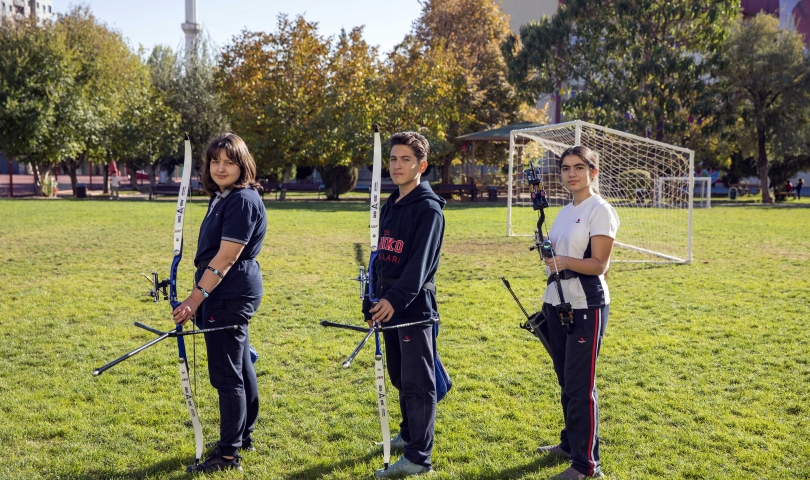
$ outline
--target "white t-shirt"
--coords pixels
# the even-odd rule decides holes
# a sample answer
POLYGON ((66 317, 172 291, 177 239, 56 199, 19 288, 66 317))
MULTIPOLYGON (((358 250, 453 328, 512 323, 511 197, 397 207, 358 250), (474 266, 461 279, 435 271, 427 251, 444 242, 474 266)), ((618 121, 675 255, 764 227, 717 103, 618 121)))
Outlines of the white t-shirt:
POLYGON ((117 188, 120 187, 120 177, 117 175, 113 175, 111 178, 110 182, 110 186, 113 187, 117 188))
MULTIPOLYGON (((593 195, 576 206, 570 203, 561 209, 549 231, 549 235, 555 254, 581 259, 591 257, 590 246, 590 237, 597 235, 604 235, 615 239, 620 222, 615 209, 599 195, 593 195)), ((608 288, 603 276, 580 275, 579 277, 560 281, 565 299, 575 309, 598 308, 610 304, 608 288)), ((546 286, 542 301, 556 306, 561 303, 557 290, 556 281, 546 286)), ((547 276, 552 273, 548 266, 546 270, 547 276)))

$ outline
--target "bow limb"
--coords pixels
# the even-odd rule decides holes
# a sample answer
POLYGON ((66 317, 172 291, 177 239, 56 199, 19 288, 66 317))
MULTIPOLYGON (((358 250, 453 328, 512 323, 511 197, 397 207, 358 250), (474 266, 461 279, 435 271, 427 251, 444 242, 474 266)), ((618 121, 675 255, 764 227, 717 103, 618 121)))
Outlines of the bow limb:
MULTIPOLYGON (((377 125, 374 125, 374 138, 373 161, 370 210, 370 245, 371 253, 368 268, 368 282, 369 300, 373 303, 378 302, 374 276, 374 264, 376 259, 379 240, 379 236, 382 153, 380 135, 377 125)), ((390 460, 390 429, 387 404, 387 397, 385 387, 385 372, 379 330, 375 330, 375 374, 377 403, 383 443, 384 467, 387 470, 390 460)), ((379 328, 379 323, 374 325, 379 328)))
MULTIPOLYGON (((190 185, 192 165, 192 155, 189 137, 185 135, 185 152, 182 178, 177 203, 174 232, 174 255, 170 272, 170 292, 169 299, 173 311, 179 304, 177 293, 177 270, 182 257, 184 219, 190 185)), ((188 364, 184 340, 182 335, 177 335, 177 340, 179 356, 178 362, 181 385, 188 412, 190 416, 195 436, 196 451, 195 456, 196 463, 200 461, 203 451, 203 437, 201 424, 193 398, 188 369, 188 364)), ((176 332, 182 332, 182 325, 176 325, 176 332)))

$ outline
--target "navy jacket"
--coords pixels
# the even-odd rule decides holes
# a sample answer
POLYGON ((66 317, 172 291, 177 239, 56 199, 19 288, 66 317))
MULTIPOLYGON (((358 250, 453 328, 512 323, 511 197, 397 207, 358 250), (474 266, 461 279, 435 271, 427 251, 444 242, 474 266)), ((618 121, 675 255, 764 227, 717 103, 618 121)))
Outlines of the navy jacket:
MULTIPOLYGON (((445 224, 442 208, 447 202, 434 193, 427 182, 421 182, 417 187, 398 202, 399 190, 393 192, 381 209, 380 236, 375 267, 375 281, 377 298, 389 300, 395 312, 388 324, 391 325, 439 317, 435 292, 422 287, 428 282, 435 284, 434 277, 438 268, 445 224)), ((363 312, 368 312, 369 304, 366 300, 363 312)))

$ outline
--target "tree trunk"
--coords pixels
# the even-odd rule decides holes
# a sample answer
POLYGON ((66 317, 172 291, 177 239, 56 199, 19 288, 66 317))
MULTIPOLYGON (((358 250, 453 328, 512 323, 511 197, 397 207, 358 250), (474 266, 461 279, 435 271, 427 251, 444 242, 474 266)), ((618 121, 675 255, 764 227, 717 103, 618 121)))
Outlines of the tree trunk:
POLYGON ((109 195, 110 191, 109 186, 110 181, 109 174, 109 163, 108 163, 104 165, 103 172, 103 194, 105 195, 109 195))
POLYGON ((84 162, 84 155, 82 154, 78 159, 68 158, 64 162, 67 167, 71 183, 74 198, 77 198, 77 172, 84 162))
MULTIPOLYGON (((289 183, 292 172, 292 164, 285 164, 284 171, 282 179, 282 184, 289 183)), ((282 201, 286 199, 286 193, 285 189, 282 189, 278 198, 282 201)))
MULTIPOLYGON (((31 163, 32 168, 34 176, 34 196, 45 196, 42 186, 45 180, 40 178, 40 168, 35 163, 31 163)), ((47 176, 47 169, 46 174, 47 176)))
POLYGON ((764 127, 757 127, 757 139, 758 155, 757 164, 762 195, 762 202, 770 204, 773 203, 769 188, 768 161, 766 147, 766 137, 764 127))
POLYGON ((147 167, 147 174, 149 178, 149 200, 152 200, 156 185, 156 179, 155 177, 157 169, 156 170, 157 162, 153 163, 149 163, 147 167))
POLYGON ((446 158, 443 163, 442 167, 441 182, 443 184, 449 184, 451 183, 450 179, 452 163, 452 158, 446 158))
POLYGON ((133 162, 127 162, 126 164, 127 172, 129 176, 130 186, 132 191, 138 191, 138 183, 137 172, 138 170, 133 162))

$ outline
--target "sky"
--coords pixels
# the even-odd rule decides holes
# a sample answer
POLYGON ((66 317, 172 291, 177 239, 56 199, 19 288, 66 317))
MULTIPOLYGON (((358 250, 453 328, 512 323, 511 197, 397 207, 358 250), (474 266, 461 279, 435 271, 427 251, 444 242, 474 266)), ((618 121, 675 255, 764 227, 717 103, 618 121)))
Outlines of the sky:
MULTIPOLYGON (((421 10, 418 0, 386 0, 382 1, 338 0, 214 0, 197 0, 197 20, 217 47, 221 48, 243 29, 271 32, 276 30, 277 17, 280 12, 293 16, 301 13, 309 21, 318 22, 320 35, 336 36, 342 27, 348 30, 356 26, 365 25, 364 38, 370 45, 379 45, 381 53, 389 51, 410 31, 412 22, 418 18, 421 10)), ((148 52, 157 44, 167 45, 176 50, 184 43, 184 36, 180 26, 185 20, 185 0, 54 0, 53 5, 56 13, 65 13, 75 4, 88 5, 95 16, 123 35, 136 50, 142 44, 148 52)))

